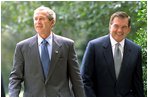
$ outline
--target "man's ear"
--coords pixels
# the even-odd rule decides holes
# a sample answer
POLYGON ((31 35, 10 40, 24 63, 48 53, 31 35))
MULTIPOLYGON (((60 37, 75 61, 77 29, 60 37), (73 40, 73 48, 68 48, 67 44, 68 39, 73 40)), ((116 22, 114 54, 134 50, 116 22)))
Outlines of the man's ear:
POLYGON ((53 20, 51 20, 51 26, 53 27, 55 23, 55 21, 53 20))
POLYGON ((131 30, 131 25, 128 30, 128 34, 131 30))

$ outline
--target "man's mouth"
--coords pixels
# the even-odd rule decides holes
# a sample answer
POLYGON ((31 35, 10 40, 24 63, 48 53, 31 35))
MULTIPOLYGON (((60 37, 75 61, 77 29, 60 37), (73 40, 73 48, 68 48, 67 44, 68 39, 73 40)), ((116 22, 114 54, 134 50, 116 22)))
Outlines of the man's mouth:
POLYGON ((116 33, 117 36, 123 36, 125 34, 121 33, 116 33))

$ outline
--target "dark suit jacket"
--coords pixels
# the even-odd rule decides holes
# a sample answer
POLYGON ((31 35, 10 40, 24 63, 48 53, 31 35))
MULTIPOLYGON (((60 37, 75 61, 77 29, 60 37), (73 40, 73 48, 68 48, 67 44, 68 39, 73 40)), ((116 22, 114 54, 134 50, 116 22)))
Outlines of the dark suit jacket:
POLYGON ((5 97, 5 91, 4 87, 3 78, 1 74, 1 97, 5 97))
POLYGON ((115 72, 113 57, 110 39, 109 36, 110 35, 107 35, 100 38, 95 39, 89 42, 85 52, 85 54, 83 58, 82 65, 81 74, 83 79, 86 96, 106 96, 104 97, 113 96, 144 96, 143 87, 142 74, 141 49, 140 47, 129 40, 125 38, 125 42, 124 51, 122 64, 120 72, 118 79, 116 79, 115 72))
POLYGON ((13 68, 11 72, 9 80, 10 80, 9 85, 9 96, 19 96, 19 95, 21 88, 21 83, 24 82, 24 96, 35 97, 42 97, 46 96, 50 97, 61 96, 65 97, 72 96, 84 96, 84 93, 82 81, 80 74, 78 62, 76 54, 74 48, 74 42, 71 40, 67 38, 63 37, 53 34, 53 40, 52 53, 50 69, 46 80, 44 80, 43 72, 38 48, 37 35, 34 36, 18 43, 16 46, 14 58, 13 68), (69 85, 71 80, 71 84, 73 93, 72 93, 69 85))

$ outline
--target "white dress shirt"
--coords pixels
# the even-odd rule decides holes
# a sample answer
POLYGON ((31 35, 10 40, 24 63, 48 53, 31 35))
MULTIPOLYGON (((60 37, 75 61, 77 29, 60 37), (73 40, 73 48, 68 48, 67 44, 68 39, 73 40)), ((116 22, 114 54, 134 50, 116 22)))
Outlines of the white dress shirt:
MULTIPOLYGON (((113 57, 114 55, 115 44, 119 43, 113 39, 115 38, 113 38, 110 34, 110 40, 111 42, 113 57)), ((122 57, 123 59, 123 55, 124 49, 125 39, 123 39, 120 43, 119 41, 120 45, 119 48, 121 52, 122 57)))
MULTIPOLYGON (((49 55, 50 60, 51 60, 52 50, 52 32, 46 39, 47 43, 48 41, 47 47, 49 55)), ((38 33, 38 45, 40 56, 41 58, 41 43, 43 40, 44 39, 40 37, 38 33)))

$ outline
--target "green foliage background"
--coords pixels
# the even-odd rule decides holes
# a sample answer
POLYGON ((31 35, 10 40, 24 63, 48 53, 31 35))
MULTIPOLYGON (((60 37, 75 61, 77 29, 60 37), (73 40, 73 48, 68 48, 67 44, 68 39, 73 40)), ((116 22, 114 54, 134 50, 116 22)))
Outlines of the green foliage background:
POLYGON ((35 33, 33 26, 33 20, 32 18, 34 9, 42 5, 48 6, 49 7, 55 11, 57 15, 57 21, 55 26, 52 30, 57 34, 73 39, 75 43, 76 50, 80 64, 87 44, 89 40, 102 36, 109 33, 108 30, 108 25, 111 14, 117 11, 124 11, 128 13, 131 17, 132 19, 132 30, 128 36, 128 38, 134 41, 142 47, 143 59, 143 71, 144 75, 143 78, 144 80, 145 96, 147 96, 147 15, 147 2, 145 1, 1 1, 1 66, 2 64, 1 69, 4 80, 6 94, 8 91, 8 80, 11 68, 12 68, 13 60, 13 55, 16 43, 20 41, 29 37, 33 36, 35 33))
POLYGON ((143 22, 142 25, 143 23, 143 27, 139 28, 136 34, 137 36, 134 40, 136 43, 142 47, 142 54, 143 62, 142 60, 143 68, 143 74, 144 84, 145 96, 147 96, 147 91, 146 93, 147 89, 147 36, 146 38, 147 34, 147 26, 145 26, 147 23, 147 17, 146 19, 147 15, 147 10, 144 8, 147 7, 146 3, 144 2, 140 3, 144 6, 143 7, 142 9, 139 9, 138 14, 138 23, 139 21, 143 22))

